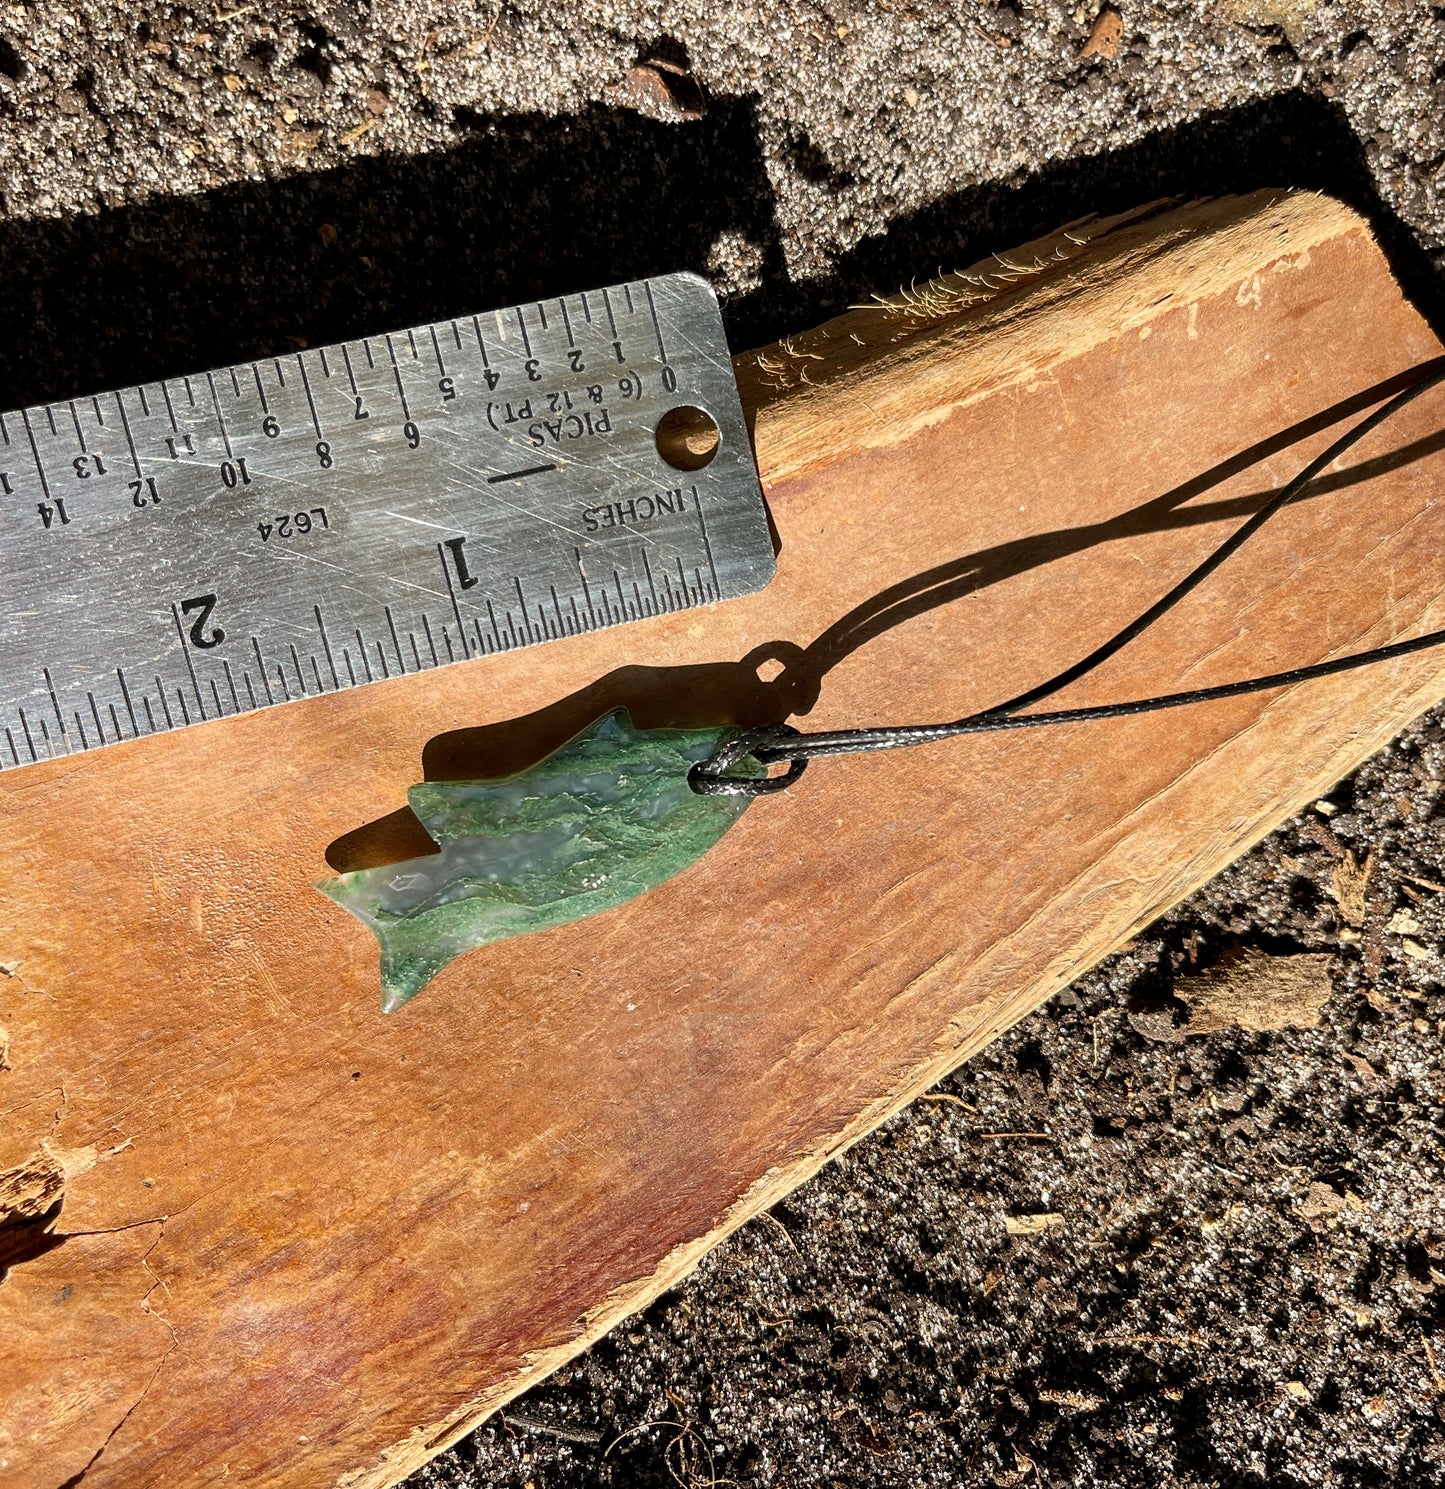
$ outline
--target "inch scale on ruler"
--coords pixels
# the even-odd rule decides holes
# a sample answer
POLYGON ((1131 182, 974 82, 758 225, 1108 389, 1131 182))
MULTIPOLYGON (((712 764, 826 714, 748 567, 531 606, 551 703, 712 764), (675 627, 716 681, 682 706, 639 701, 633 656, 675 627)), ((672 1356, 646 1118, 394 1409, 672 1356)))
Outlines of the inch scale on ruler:
POLYGON ((714 294, 697 275, 676 274, 0 415, 0 562, 5 573, 0 630, 0 768, 17 766, 750 593, 766 585, 775 565, 758 480, 714 294), (681 408, 717 439, 710 459, 659 439, 658 425, 681 408))

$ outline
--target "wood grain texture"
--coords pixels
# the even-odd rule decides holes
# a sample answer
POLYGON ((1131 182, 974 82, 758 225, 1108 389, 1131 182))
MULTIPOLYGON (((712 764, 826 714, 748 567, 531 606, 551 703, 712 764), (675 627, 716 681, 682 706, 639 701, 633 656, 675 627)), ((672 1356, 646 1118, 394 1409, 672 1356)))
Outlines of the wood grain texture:
MULTIPOLYGON (((61 1207, 0 1283, 0 1485, 41 1489, 62 1485, 388 1485, 683 1275, 708 1248, 1233 858, 1445 693, 1441 660, 1428 655, 1267 695, 1164 714, 819 763, 789 795, 761 802, 692 870, 619 911, 462 958, 397 1016, 379 1014, 375 946, 366 931, 310 887, 327 864, 374 862, 415 830, 396 812, 419 775, 468 777, 528 763, 618 703, 646 727, 805 715, 808 728, 957 717, 1055 671, 1143 608, 1400 373, 1441 353, 1358 218, 1320 197, 1267 194, 1090 224, 1015 258, 1006 282, 951 280, 914 305, 881 306, 739 362, 781 550, 777 580, 760 596, 0 775, 6 886, 0 909, 0 1017, 10 1048, 0 1079, 0 1170, 33 1210, 60 1166, 61 1207)), ((1085 703, 1223 681, 1445 626, 1444 395, 1430 394, 1375 437, 1143 639, 1059 701, 1085 703)))

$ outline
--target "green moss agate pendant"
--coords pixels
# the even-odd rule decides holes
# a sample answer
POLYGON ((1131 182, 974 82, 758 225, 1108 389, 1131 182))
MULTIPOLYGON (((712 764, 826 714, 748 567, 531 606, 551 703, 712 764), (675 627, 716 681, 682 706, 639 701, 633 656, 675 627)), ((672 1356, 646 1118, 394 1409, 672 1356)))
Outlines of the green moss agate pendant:
POLYGON ((692 765, 710 757, 735 729, 637 730, 624 710, 608 715, 527 771, 499 780, 417 784, 407 793, 411 808, 441 848, 439 854, 323 879, 316 887, 371 928, 381 945, 382 1011, 390 1013, 408 1001, 454 958, 475 947, 568 923, 622 904, 682 871, 712 846, 745 810, 752 797, 696 794, 686 780, 692 765))

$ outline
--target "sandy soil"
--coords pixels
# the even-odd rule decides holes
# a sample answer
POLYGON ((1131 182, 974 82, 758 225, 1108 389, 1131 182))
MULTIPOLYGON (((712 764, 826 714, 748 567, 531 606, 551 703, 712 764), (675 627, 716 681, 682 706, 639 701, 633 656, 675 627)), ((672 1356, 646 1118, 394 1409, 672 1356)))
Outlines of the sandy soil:
MULTIPOLYGON (((1437 317, 1445 299, 1445 8, 1400 0, 1253 0, 1120 6, 1117 28, 1091 4, 1015 3, 451 5, 43 4, 0 7, 0 407, 44 399, 647 272, 694 266, 714 279, 738 347, 808 324, 850 300, 1023 241, 1078 215, 1155 197, 1287 184, 1327 187, 1370 211, 1409 290, 1437 317)), ((694 1279, 416 1478, 416 1485, 776 1484, 1411 1485, 1445 1484, 1445 1176, 1442 1172, 1445 729, 1428 719, 1353 780, 708 1260, 694 1279), (1244 948, 1325 956, 1332 989, 1320 1026, 1294 1031, 1190 1033, 1188 975, 1244 948), (1346 915, 1350 866, 1369 863, 1363 902, 1346 915)))

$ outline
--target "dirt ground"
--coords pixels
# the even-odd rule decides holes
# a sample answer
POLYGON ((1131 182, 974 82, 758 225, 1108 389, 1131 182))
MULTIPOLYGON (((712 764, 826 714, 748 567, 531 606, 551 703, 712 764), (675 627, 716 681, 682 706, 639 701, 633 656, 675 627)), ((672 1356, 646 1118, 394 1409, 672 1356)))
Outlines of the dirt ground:
MULTIPOLYGON (((1445 7, 1407 0, 1227 0, 1161 4, 958 3, 516 4, 114 4, 0 3, 0 408, 644 274, 692 266, 718 285, 735 347, 807 325, 860 297, 1024 241, 1077 216, 1147 200, 1280 184, 1330 188, 1371 214, 1406 287, 1440 324, 1445 314, 1445 7)), ((1445 1485, 1445 958, 1445 715, 1432 716, 1198 895, 707 1259, 695 1277, 412 1480, 426 1486, 761 1485, 1445 1485), (1331 984, 1318 1026, 1205 1034, 1209 982, 1192 978, 1247 951, 1328 959, 1257 964, 1331 984)))

